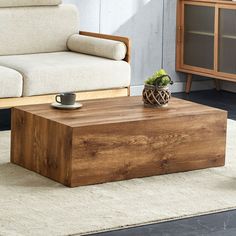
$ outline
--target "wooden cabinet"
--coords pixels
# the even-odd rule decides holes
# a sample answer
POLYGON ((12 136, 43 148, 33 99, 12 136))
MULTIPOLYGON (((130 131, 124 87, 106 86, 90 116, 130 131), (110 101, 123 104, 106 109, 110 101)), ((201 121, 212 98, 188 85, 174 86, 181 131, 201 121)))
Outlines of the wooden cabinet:
POLYGON ((231 1, 211 0, 178 0, 177 13, 177 48, 176 67, 177 71, 188 73, 187 79, 186 92, 190 92, 192 79, 192 74, 200 75, 216 79, 216 83, 219 80, 227 80, 236 82, 236 2, 231 1))

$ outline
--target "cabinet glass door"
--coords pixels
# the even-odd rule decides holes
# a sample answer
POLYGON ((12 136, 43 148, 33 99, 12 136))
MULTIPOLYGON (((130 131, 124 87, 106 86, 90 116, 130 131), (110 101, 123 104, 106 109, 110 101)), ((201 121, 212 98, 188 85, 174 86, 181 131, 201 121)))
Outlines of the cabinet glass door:
POLYGON ((218 70, 221 72, 230 73, 235 74, 236 72, 236 10, 228 9, 220 9, 219 28, 219 57, 218 70))
POLYGON ((184 41, 183 60, 183 64, 213 70, 214 68, 214 44, 215 12, 215 8, 207 6, 201 6, 185 4, 184 11, 184 41))

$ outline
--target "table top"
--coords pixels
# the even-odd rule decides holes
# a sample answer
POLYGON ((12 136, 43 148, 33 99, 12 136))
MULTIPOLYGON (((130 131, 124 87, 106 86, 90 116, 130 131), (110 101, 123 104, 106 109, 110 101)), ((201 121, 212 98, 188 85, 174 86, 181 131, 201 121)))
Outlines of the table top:
POLYGON ((102 99, 90 100, 80 102, 83 104, 83 108, 76 110, 60 110, 52 108, 50 104, 32 105, 15 107, 12 109, 15 109, 30 113, 30 114, 54 121, 71 127, 78 127, 94 125, 126 122, 139 121, 146 121, 156 119, 164 119, 173 118, 181 116, 194 116, 202 114, 223 113, 227 114, 227 112, 219 109, 210 107, 203 105, 180 99, 172 98, 169 103, 168 107, 162 108, 148 108, 143 106, 142 97, 138 96, 136 97, 126 97, 102 99))

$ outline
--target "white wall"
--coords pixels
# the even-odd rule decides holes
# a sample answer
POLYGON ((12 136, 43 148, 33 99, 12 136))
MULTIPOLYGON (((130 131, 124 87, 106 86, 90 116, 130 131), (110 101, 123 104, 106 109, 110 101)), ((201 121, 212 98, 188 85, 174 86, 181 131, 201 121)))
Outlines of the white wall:
POLYGON ((100 0, 63 0, 64 3, 69 3, 74 4, 78 7, 80 16, 80 30, 85 30, 95 32, 99 32, 100 18, 100 0))
POLYGON ((156 70, 162 67, 162 28, 163 20, 162 22, 163 4, 163 0, 64 0, 65 3, 72 3, 77 5, 80 12, 81 30, 98 32, 108 34, 121 35, 130 37, 132 41, 132 85, 142 85, 144 80, 156 70))

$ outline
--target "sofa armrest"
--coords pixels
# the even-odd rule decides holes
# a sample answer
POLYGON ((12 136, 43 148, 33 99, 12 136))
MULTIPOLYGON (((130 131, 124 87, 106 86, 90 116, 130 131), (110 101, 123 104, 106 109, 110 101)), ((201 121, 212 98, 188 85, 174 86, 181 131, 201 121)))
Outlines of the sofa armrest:
POLYGON ((106 39, 117 41, 123 42, 126 46, 127 50, 126 57, 125 55, 124 61, 128 62, 129 64, 131 60, 131 41, 128 37, 118 36, 103 34, 90 32, 80 31, 80 35, 88 36, 97 38, 106 39))

